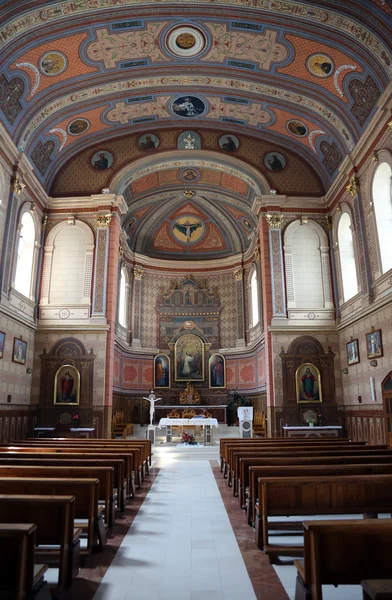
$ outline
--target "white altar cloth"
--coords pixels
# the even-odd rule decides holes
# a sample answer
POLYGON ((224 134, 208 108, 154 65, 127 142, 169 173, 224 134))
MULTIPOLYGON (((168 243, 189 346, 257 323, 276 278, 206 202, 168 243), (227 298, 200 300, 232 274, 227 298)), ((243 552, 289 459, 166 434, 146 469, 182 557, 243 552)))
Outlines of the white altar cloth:
POLYGON ((218 422, 216 418, 193 418, 189 419, 181 418, 161 418, 159 422, 158 428, 162 429, 162 427, 170 425, 179 426, 203 426, 203 428, 206 426, 213 426, 217 428, 219 427, 218 422))

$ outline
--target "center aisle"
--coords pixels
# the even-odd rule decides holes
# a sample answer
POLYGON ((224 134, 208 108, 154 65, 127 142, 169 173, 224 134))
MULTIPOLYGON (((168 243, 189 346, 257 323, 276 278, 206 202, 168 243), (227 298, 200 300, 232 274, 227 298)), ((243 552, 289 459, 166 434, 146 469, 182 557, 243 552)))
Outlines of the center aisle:
POLYGON ((162 600, 236 600, 240 598, 252 600, 256 597, 211 468, 209 460, 218 460, 218 448, 174 448, 156 446, 154 450, 154 466, 160 468, 159 473, 102 581, 93 600, 139 600, 152 598, 162 600))

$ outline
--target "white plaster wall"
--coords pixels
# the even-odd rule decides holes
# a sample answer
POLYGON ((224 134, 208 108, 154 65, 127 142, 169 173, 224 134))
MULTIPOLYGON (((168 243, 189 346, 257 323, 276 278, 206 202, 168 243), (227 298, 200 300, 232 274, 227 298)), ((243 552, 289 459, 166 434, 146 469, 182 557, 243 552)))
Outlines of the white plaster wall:
POLYGON ((86 237, 84 231, 75 226, 73 227, 67 227, 59 232, 55 238, 51 276, 49 299, 49 303, 54 304, 76 304, 81 302, 83 295, 84 273, 84 268, 86 248, 86 237))
POLYGON ((323 287, 319 246, 320 244, 318 235, 313 229, 305 225, 299 227, 293 232, 292 245, 293 264, 296 308, 323 308, 323 287))

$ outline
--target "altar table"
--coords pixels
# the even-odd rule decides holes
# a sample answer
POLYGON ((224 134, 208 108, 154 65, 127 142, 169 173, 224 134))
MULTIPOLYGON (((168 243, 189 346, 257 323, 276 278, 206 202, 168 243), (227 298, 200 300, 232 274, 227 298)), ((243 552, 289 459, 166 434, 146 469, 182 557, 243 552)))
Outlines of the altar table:
POLYGON ((173 432, 172 427, 174 426, 181 427, 181 434, 183 426, 203 427, 204 433, 204 443, 207 444, 211 443, 211 434, 212 432, 211 428, 214 427, 218 428, 219 426, 217 419, 213 418, 193 418, 189 419, 183 418, 161 418, 158 425, 158 428, 166 427, 166 442, 170 443, 172 440, 172 436, 173 432))
POLYGON ((311 427, 307 426, 283 426, 283 436, 290 438, 297 438, 320 437, 341 437, 342 430, 342 426, 315 426, 311 427))

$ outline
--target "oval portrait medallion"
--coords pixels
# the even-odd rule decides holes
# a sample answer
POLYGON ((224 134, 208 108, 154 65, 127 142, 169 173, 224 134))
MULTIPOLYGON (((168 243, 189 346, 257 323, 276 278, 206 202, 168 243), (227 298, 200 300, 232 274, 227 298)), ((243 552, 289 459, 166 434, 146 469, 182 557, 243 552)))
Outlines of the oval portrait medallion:
POLYGON ((282 171, 286 166, 287 162, 285 156, 278 152, 270 152, 265 155, 263 162, 266 168, 271 171, 278 172, 282 171))
POLYGON ((290 120, 286 125, 288 131, 294 135, 298 137, 303 137, 307 135, 308 131, 308 130, 305 124, 297 120, 290 120))
POLYGON ((206 102, 199 97, 195 96, 182 96, 173 100, 171 104, 171 109, 174 115, 181 117, 190 118, 200 117, 206 113, 207 107, 206 102))
POLYGON ((63 53, 56 51, 51 51, 44 54, 41 58, 39 62, 39 67, 42 74, 49 76, 56 76, 64 72, 68 65, 67 57, 63 53))
POLYGON ((334 71, 334 64, 332 60, 328 55, 324 54, 320 54, 316 53, 309 56, 306 62, 306 66, 309 72, 316 77, 323 78, 329 77, 334 71))
POLYGON ((90 127, 90 122, 86 119, 80 118, 72 121, 68 124, 67 129, 68 133, 71 135, 79 135, 87 131, 90 127))

